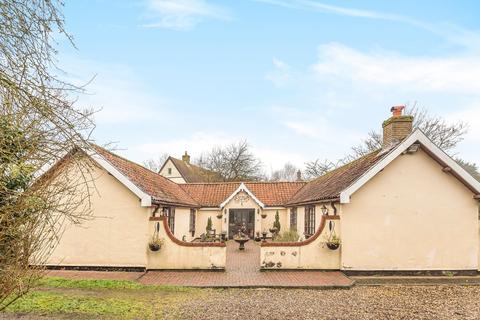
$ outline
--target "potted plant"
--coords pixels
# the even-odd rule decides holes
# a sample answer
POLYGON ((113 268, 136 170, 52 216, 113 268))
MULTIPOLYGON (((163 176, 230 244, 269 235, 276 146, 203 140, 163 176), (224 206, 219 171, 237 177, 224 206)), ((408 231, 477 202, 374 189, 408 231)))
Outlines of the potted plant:
POLYGON ((256 232, 256 235, 254 239, 256 242, 260 242, 261 241, 260 232, 256 232))
POLYGON ((217 219, 221 219, 223 216, 221 212, 220 212, 216 215, 217 219))
POLYGON ((207 222, 206 229, 207 235, 209 234, 213 227, 212 226, 212 221, 211 217, 208 217, 207 222))
POLYGON ((262 240, 265 242, 266 241, 267 233, 268 232, 264 231, 262 233, 262 240))
POLYGON ((273 226, 273 227, 277 229, 277 232, 280 232, 281 228, 281 226, 279 218, 279 213, 277 209, 275 216, 275 220, 273 226))
POLYGON ((223 242, 227 240, 227 233, 226 231, 222 231, 221 234, 221 241, 223 242))
POLYGON ((327 247, 331 250, 337 250, 339 248, 341 241, 340 243, 340 238, 335 235, 332 235, 328 240, 326 243, 327 247))
POLYGON ((265 219, 267 216, 266 212, 263 212, 262 210, 261 217, 263 219, 265 219))
POLYGON ((153 236, 148 245, 150 250, 155 252, 160 250, 164 242, 164 240, 163 239, 159 239, 157 235, 153 236))

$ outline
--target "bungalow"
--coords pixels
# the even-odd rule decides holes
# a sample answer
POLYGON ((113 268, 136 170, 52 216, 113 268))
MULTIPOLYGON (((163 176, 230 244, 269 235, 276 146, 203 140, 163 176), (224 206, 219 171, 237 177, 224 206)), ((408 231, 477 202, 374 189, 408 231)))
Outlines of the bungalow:
POLYGON ((277 214, 282 230, 297 230, 302 237, 300 242, 278 244, 270 243, 263 244, 260 258, 263 267, 295 269, 330 269, 354 271, 407 271, 448 270, 479 271, 479 213, 480 183, 469 174, 419 130, 412 131, 413 117, 402 115, 403 107, 392 107, 393 115, 383 123, 384 142, 382 148, 308 182, 216 182, 215 174, 190 164, 188 153, 180 160, 169 157, 158 174, 97 146, 89 156, 95 165, 96 188, 98 192, 92 195, 91 204, 95 218, 80 225, 68 225, 48 264, 52 265, 83 267, 127 267, 147 269, 168 269, 221 268, 225 267, 226 251, 223 243, 203 243, 198 241, 206 231, 207 222, 211 219, 213 232, 231 238, 243 224, 250 238, 270 230, 277 214), (161 253, 151 253, 147 245, 151 236, 156 232, 166 241, 161 253), (317 243, 333 234, 342 240, 340 248, 333 253, 317 243))

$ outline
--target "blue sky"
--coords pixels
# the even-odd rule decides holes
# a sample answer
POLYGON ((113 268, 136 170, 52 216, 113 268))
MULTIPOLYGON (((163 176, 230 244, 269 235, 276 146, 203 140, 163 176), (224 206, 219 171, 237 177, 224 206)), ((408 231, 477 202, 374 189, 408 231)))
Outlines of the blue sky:
POLYGON ((258 156, 262 158, 267 172, 289 162, 302 166, 305 161, 321 158, 337 159, 343 156, 372 129, 380 130, 382 121, 389 117, 389 108, 394 105, 414 102, 451 121, 464 120, 470 124, 469 134, 455 152, 467 160, 480 163, 480 19, 480 1, 346 1, 282 0, 242 0, 228 1, 196 0, 92 1, 68 1, 64 9, 69 32, 75 37, 76 50, 60 39, 59 48, 59 65, 68 72, 67 77, 79 85, 95 77, 87 87, 88 94, 79 97, 79 104, 103 109, 96 115, 97 128, 94 136, 100 144, 115 141, 121 154, 138 162, 166 153, 179 157, 186 149, 195 157, 214 146, 247 139, 258 156))

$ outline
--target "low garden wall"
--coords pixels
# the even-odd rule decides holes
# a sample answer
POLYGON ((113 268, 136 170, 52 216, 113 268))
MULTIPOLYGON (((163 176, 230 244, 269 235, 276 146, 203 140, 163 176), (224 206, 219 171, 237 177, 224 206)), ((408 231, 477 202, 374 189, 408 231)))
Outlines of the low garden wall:
POLYGON ((226 262, 226 247, 225 243, 195 243, 182 241, 174 237, 164 217, 151 217, 149 223, 149 229, 152 235, 157 231, 158 237, 163 243, 159 251, 151 251, 146 244, 147 256, 147 269, 163 269, 178 270, 183 269, 224 270, 226 262))
POLYGON ((331 232, 327 228, 332 220, 332 227, 338 237, 340 230, 340 219, 339 215, 331 216, 322 215, 319 227, 314 235, 306 240, 298 242, 267 242, 261 243, 261 270, 267 270, 284 269, 288 270, 295 269, 299 270, 304 269, 329 270, 336 270, 340 269, 340 254, 341 246, 336 250, 332 250, 327 247, 326 242, 327 232, 331 232))

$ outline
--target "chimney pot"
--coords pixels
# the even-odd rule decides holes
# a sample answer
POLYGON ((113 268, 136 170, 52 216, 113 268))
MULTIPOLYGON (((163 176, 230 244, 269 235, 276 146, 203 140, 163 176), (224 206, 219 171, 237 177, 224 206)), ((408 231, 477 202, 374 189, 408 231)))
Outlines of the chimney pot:
POLYGON ((397 106, 393 106, 390 111, 392 112, 393 117, 398 117, 402 116, 403 112, 403 111, 405 108, 405 106, 401 105, 397 106))
POLYGON ((186 150, 185 153, 182 157, 182 161, 188 164, 190 163, 190 154, 189 156, 186 150))

